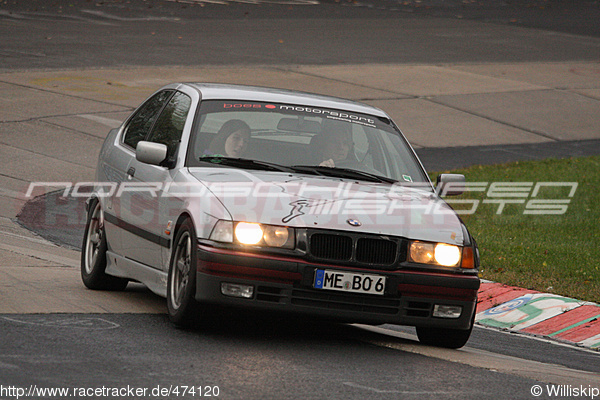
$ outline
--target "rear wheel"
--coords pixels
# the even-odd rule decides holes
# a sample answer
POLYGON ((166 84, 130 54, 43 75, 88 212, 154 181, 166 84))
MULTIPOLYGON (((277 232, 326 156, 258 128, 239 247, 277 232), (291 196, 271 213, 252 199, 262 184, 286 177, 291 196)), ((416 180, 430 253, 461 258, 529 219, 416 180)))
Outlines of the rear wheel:
POLYGON ((90 289, 99 290, 124 290, 128 283, 128 280, 106 274, 107 259, 106 257, 107 245, 103 222, 104 224, 103 214, 100 202, 96 198, 90 201, 86 226, 83 240, 81 258, 81 274, 83 283, 90 289))
POLYGON ((197 260, 195 231, 190 219, 185 219, 181 225, 176 234, 169 267, 167 294, 167 306, 170 320, 178 326, 183 327, 191 327, 198 321, 200 309, 199 305, 195 299, 196 283, 196 264, 197 260))

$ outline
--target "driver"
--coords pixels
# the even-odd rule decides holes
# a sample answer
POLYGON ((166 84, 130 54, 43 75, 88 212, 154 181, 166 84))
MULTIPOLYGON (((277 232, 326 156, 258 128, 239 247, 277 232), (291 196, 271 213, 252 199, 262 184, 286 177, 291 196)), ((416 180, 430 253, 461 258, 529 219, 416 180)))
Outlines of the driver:
POLYGON ((353 142, 349 124, 336 121, 325 120, 323 123, 323 133, 320 135, 318 147, 316 150, 320 155, 320 166, 333 167, 340 166, 340 164, 347 165, 357 163, 353 149, 353 142))

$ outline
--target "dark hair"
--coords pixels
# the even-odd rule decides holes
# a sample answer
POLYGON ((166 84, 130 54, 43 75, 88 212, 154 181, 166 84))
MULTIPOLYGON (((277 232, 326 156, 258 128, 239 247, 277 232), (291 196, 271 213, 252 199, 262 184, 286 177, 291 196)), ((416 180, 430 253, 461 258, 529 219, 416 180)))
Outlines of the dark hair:
MULTIPOLYGON (((332 137, 343 135, 352 139, 352 132, 350 123, 339 121, 326 119, 321 122, 322 128, 321 133, 318 134, 312 137, 310 143, 311 153, 313 154, 314 162, 319 163, 327 159, 331 156, 324 154, 325 146, 328 140, 331 140, 332 137)), ((358 160, 354 152, 354 145, 352 142, 346 159, 350 161, 357 162, 358 160)))
POLYGON ((245 135, 249 137, 251 132, 250 128, 247 123, 241 120, 237 119, 233 119, 224 123, 223 125, 219 130, 216 136, 212 141, 208 149, 211 154, 217 154, 226 155, 225 148, 225 144, 228 137, 233 133, 238 131, 242 131, 245 135))

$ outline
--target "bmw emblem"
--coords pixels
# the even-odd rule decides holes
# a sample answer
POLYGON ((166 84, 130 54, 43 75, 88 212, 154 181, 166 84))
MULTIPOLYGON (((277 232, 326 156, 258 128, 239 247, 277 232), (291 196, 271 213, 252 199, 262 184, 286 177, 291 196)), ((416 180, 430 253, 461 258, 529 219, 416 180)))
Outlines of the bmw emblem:
POLYGON ((350 225, 356 227, 361 226, 362 224, 359 220, 355 219, 347 219, 346 223, 347 222, 350 225))

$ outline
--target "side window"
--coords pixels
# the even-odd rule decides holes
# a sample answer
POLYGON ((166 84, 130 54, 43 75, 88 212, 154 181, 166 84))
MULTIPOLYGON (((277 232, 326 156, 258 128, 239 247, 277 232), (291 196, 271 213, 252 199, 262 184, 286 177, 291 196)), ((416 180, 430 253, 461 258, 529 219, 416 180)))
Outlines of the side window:
POLYGON ((123 143, 135 149, 138 142, 144 139, 149 132, 157 118, 159 112, 171 95, 173 91, 163 91, 158 93, 148 100, 142 106, 129 121, 124 132, 123 143))
POLYGON ((147 140, 167 145, 168 150, 167 155, 168 159, 172 158, 175 154, 180 141, 185 123, 191 104, 191 98, 181 92, 177 92, 173 96, 163 110, 155 124, 150 135, 147 140))

